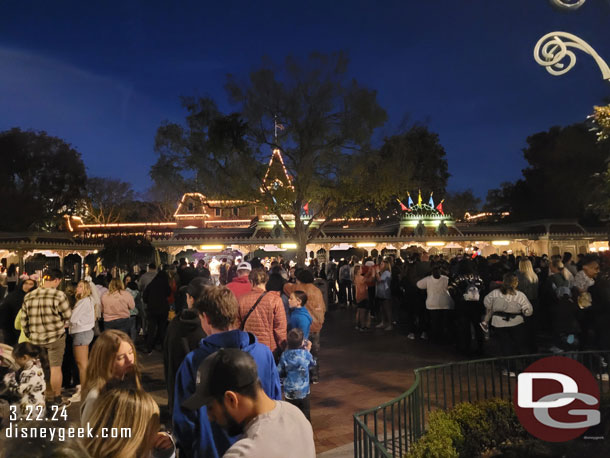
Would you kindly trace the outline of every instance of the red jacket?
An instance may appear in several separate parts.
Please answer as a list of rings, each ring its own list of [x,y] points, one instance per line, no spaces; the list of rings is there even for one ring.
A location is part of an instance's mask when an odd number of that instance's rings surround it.
[[[244,295],[252,290],[252,286],[247,275],[240,277],[235,277],[231,282],[226,285],[227,288],[231,290],[237,299]]]
[[[257,338],[259,342],[265,344],[273,351],[278,347],[283,348],[286,340],[287,330],[287,321],[284,306],[279,292],[271,291],[266,294],[259,303],[254,311],[249,316],[244,327],[244,331],[253,333]],[[257,287],[239,298],[238,325],[241,327],[242,322],[254,304],[265,291]]]

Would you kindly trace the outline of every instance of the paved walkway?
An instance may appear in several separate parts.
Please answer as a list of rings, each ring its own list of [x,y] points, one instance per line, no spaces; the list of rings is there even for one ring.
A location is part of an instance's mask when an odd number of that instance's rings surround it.
[[[325,325],[322,331],[320,365],[320,383],[311,387],[311,412],[317,452],[325,457],[353,456],[353,414],[358,411],[373,407],[394,398],[409,388],[414,379],[413,370],[418,367],[461,359],[450,347],[440,347],[421,340],[409,341],[406,336],[394,331],[373,330],[365,332],[355,331],[352,322],[353,311],[335,310],[327,314]],[[161,354],[156,351],[150,356],[141,356],[145,389],[150,392],[159,404],[162,411],[162,421],[168,421],[167,404]]]

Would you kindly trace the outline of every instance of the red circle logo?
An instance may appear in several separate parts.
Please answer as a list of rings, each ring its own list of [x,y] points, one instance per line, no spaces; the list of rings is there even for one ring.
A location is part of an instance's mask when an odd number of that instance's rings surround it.
[[[570,358],[558,356],[553,356],[540,359],[529,366],[518,376],[516,392],[513,401],[518,418],[527,431],[539,439],[550,442],[565,442],[580,436],[590,427],[600,423],[599,401],[600,397],[599,387],[590,370],[578,362]]]

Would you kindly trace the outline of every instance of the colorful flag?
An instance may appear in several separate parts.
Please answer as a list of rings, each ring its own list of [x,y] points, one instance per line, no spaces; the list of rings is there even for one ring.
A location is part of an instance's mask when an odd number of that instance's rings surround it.
[[[303,209],[306,215],[309,215],[309,202],[307,202],[303,207]]]
[[[414,203],[409,193],[407,193],[408,195],[408,205],[407,203],[408,208],[412,207],[414,204]]]
[[[429,199],[429,203],[430,207],[434,208],[435,207],[433,199],[433,193],[432,191]]]
[[[441,201],[436,208],[443,216],[444,214],[443,209],[443,205],[444,199],[442,200]]]
[[[421,206],[422,202],[421,190],[419,190],[418,193],[418,201],[417,205],[420,206]]]
[[[397,200],[400,205],[401,207],[402,212],[403,211],[409,211],[409,207],[408,209],[398,198]]]

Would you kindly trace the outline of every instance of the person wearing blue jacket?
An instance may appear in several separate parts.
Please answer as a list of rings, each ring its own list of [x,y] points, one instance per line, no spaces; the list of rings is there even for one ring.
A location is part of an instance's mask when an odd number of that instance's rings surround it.
[[[263,389],[270,398],[276,400],[282,400],[279,376],[273,355],[267,346],[258,342],[254,335],[235,328],[238,306],[237,300],[231,291],[225,287],[208,287],[194,305],[199,314],[203,329],[208,336],[200,341],[199,347],[188,354],[180,366],[176,376],[173,413],[173,431],[181,451],[181,456],[204,458],[220,458],[240,436],[229,436],[218,424],[209,422],[206,407],[202,407],[195,411],[182,407],[182,403],[196,392],[197,370],[207,357],[223,348],[237,348],[250,354],[256,362],[260,381]]]
[[[310,313],[305,307],[307,300],[307,296],[305,292],[296,290],[292,293],[289,298],[290,315],[288,321],[288,331],[294,328],[298,328],[303,331],[304,339],[308,340],[310,328],[313,321]]]

